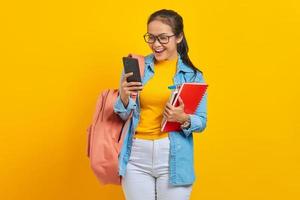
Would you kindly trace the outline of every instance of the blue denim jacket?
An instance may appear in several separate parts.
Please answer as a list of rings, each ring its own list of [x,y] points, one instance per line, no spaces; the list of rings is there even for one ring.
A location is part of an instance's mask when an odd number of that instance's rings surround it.
[[[191,126],[187,129],[183,129],[180,131],[169,132],[170,146],[170,156],[169,171],[170,175],[169,182],[172,185],[191,185],[195,180],[193,149],[193,136],[192,132],[201,132],[205,129],[207,120],[207,93],[206,91],[194,114],[190,115],[191,121]],[[126,120],[130,114],[131,110],[133,110],[133,116],[125,136],[119,157],[119,175],[124,176],[126,171],[126,167],[130,156],[133,136],[136,128],[139,122],[140,112],[140,102],[138,94],[135,102],[130,96],[129,98],[129,102],[126,108],[124,106],[119,95],[114,106],[114,112],[118,114],[123,120]],[[175,85],[187,82],[198,82],[205,83],[201,72],[197,72],[196,76],[193,77],[194,71],[182,62],[180,55],[178,54],[177,70],[173,78],[173,82]],[[142,84],[145,85],[150,78],[154,75],[154,54],[150,54],[145,57],[145,67],[144,76],[142,79]],[[121,77],[125,74],[123,70]]]

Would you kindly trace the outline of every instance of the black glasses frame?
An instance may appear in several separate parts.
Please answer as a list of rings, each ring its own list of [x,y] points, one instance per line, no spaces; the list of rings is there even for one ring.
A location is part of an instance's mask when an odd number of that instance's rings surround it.
[[[169,35],[164,35],[165,36],[168,38],[168,41],[163,43],[163,42],[160,41],[159,36],[160,36],[164,34],[161,34],[157,36],[154,35],[149,33],[145,33],[147,34],[143,34],[145,35],[143,36],[146,43],[150,43],[151,44],[155,43],[156,40],[157,40],[162,44],[167,44],[169,42],[169,38],[175,36],[175,34],[173,35],[167,36]],[[155,39],[153,42],[150,42],[146,40],[147,35],[148,36],[153,36]]]

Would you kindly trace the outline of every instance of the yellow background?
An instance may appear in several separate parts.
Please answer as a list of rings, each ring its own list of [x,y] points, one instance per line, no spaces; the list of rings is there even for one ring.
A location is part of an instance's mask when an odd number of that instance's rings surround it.
[[[300,4],[298,0],[273,1],[249,0],[186,1],[118,1],[35,1],[1,1],[0,12],[1,26],[0,41],[0,88],[1,113],[0,126],[0,198],[4,200],[61,200],[124,199],[121,188],[117,186],[102,186],[98,183],[89,166],[89,162],[86,156],[86,129],[91,121],[98,93],[106,88],[117,88],[122,67],[121,57],[131,52],[146,55],[151,52],[141,36],[146,32],[146,20],[151,13],[162,8],[174,9],[183,16],[192,61],[204,72],[205,81],[209,84],[208,109],[208,122],[205,132],[195,135],[195,162],[197,179],[195,183],[191,198],[209,200],[300,199],[300,162],[299,158],[300,110],[299,72],[300,68]]]

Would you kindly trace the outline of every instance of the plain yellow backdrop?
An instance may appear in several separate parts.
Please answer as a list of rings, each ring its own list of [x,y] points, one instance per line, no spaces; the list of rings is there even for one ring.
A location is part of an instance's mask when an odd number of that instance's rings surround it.
[[[117,88],[122,67],[121,57],[130,53],[146,55],[151,52],[141,36],[146,32],[146,20],[151,13],[161,8],[174,9],[184,17],[185,32],[190,49],[190,56],[195,65],[204,72],[204,78],[209,85],[208,94],[208,118],[207,127],[203,133],[195,135],[195,156],[196,178],[191,199],[221,200],[300,199],[300,136],[300,89],[300,3],[296,0],[275,1],[263,0],[171,1],[97,1],[93,0],[81,1],[43,1],[31,0],[1,2],[0,11],[1,28],[0,39],[0,95],[0,132],[0,198],[4,200],[75,200],[124,199],[121,187],[109,185],[104,187],[98,183],[90,168],[86,153],[86,129],[91,121],[98,95],[104,88]]]

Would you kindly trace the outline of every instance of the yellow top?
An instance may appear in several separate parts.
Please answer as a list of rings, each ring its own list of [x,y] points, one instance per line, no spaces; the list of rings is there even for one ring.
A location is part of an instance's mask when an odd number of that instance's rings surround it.
[[[168,132],[161,132],[161,122],[163,118],[163,114],[165,106],[171,94],[171,90],[167,87],[173,84],[173,78],[175,74],[177,65],[177,57],[176,59],[160,61],[154,64],[154,74],[152,78],[144,85],[143,89],[140,93],[140,104],[141,108],[139,125],[138,123],[136,130],[135,137],[136,138],[151,140],[163,138],[168,136]]]

